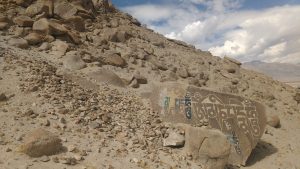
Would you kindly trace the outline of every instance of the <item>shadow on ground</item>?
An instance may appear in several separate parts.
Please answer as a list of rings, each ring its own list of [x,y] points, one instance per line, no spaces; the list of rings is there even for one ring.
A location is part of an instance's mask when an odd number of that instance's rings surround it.
[[[256,147],[255,148],[252,152],[250,156],[247,161],[246,166],[251,166],[269,156],[277,152],[279,150],[271,144],[264,141],[259,141]]]

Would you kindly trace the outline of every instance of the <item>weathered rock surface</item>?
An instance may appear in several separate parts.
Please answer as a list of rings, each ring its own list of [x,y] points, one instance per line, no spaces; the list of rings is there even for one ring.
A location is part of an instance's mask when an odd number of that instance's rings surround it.
[[[196,127],[192,127],[188,125],[187,125],[183,128],[185,128],[185,137],[186,141],[185,146],[184,148],[187,154],[192,155],[193,159],[201,163],[202,167],[203,165],[205,169],[224,169],[228,162],[231,151],[233,149],[226,135],[225,135],[221,132],[222,131],[203,128]]]
[[[24,153],[32,157],[41,157],[45,155],[53,155],[61,151],[62,149],[61,139],[60,139],[55,135],[51,133],[48,131],[41,129],[36,129],[27,135],[24,141],[26,142],[19,147],[19,151]]]

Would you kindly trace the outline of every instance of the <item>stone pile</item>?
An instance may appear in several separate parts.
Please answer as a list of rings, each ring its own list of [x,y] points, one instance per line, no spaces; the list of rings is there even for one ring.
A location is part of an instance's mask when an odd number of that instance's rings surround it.
[[[13,29],[14,29],[16,40],[21,42],[15,43],[11,42],[11,44],[21,48],[26,48],[24,38],[29,45],[37,45],[43,42],[51,42],[56,39],[60,39],[65,40],[71,42],[75,44],[81,44],[82,42],[80,33],[86,31],[86,22],[94,20],[98,10],[101,8],[108,8],[104,11],[111,11],[112,7],[107,1],[103,1],[81,0],[71,0],[73,1],[61,0],[17,0],[15,2],[18,6],[17,11],[18,15],[11,17],[11,21],[5,16],[0,16],[0,30],[6,29],[11,25],[10,22],[15,25]],[[96,5],[97,9],[95,8],[94,4]]]

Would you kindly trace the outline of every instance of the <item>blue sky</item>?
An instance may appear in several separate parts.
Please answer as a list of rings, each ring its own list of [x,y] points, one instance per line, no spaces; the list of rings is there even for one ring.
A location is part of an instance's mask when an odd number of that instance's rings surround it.
[[[300,0],[112,0],[113,4],[122,10],[132,15],[150,28],[164,35],[169,38],[178,39],[194,45],[198,48],[210,51],[213,55],[222,56],[229,56],[244,62],[255,60],[259,60],[267,62],[275,62],[300,63]]]

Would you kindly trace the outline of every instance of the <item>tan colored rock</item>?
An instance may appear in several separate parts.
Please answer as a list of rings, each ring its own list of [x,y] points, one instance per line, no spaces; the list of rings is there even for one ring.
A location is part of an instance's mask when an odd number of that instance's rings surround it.
[[[44,10],[46,10],[45,8],[43,9],[44,4],[43,1],[39,0],[37,1],[36,1],[26,8],[25,14],[30,17],[33,17],[44,12],[47,12]]]
[[[66,42],[59,40],[57,40],[53,42],[52,45],[52,51],[54,52],[52,52],[54,55],[61,56],[65,55],[69,48],[69,46]]]
[[[82,43],[81,38],[79,33],[71,30],[70,29],[67,33],[68,37],[69,37],[70,41],[76,44],[81,44]]]
[[[32,27],[32,26],[34,22],[30,17],[21,15],[22,16],[19,16],[15,17],[13,21],[15,21],[13,22],[19,26],[24,27]]]
[[[106,84],[115,86],[119,87],[123,87],[127,86],[125,84],[120,77],[113,72],[109,70],[105,69],[101,69],[94,72],[89,73],[88,76],[94,81],[99,84]]]
[[[68,52],[64,58],[63,59],[63,64],[65,68],[72,70],[78,70],[82,69],[86,67],[86,63],[82,60],[81,56],[75,51],[71,51],[73,52]]]
[[[38,33],[34,32],[32,33],[31,33],[24,37],[25,40],[27,40],[28,44],[33,45],[35,45],[43,42],[45,38],[46,37]]]
[[[272,127],[277,128],[279,128],[281,126],[280,122],[280,118],[276,115],[272,115],[268,117],[267,124]]]
[[[169,136],[163,140],[163,146],[168,147],[179,147],[183,146],[185,142],[185,138],[184,136],[173,131],[169,134]]]
[[[29,46],[28,42],[24,39],[20,38],[16,39],[11,39],[8,41],[8,45],[9,44],[16,47],[23,49],[25,49],[29,47]]]
[[[63,25],[62,24],[55,21],[50,21],[49,24],[49,34],[54,35],[52,36],[62,35],[66,34],[68,31],[68,29]]]
[[[0,22],[0,30],[4,30],[7,29],[9,24],[6,22]]]
[[[73,29],[77,31],[81,32],[85,31],[85,20],[82,18],[78,16],[72,16],[65,20],[65,24],[66,24]]]
[[[121,54],[115,53],[111,53],[107,55],[104,59],[104,63],[107,64],[120,67],[123,67],[127,65],[126,61],[119,55]]]
[[[32,2],[34,0],[15,0],[16,4],[24,7],[28,7]]]
[[[40,19],[34,22],[32,29],[34,31],[45,34],[46,35],[47,33],[48,35],[50,31],[49,27],[50,29],[49,25],[49,21],[45,18],[41,18],[43,19]]]
[[[73,5],[64,0],[60,1],[59,0],[56,4],[55,2],[54,10],[54,14],[55,14],[64,19],[67,19],[71,17],[76,15],[78,11],[78,9]]]
[[[224,169],[228,162],[231,151],[231,145],[227,139],[226,135],[225,135],[221,132],[217,130],[202,128],[188,126],[185,126],[185,146],[184,148],[187,154],[192,155],[192,156],[194,160],[200,162],[205,169]]]
[[[36,129],[28,134],[25,138],[24,141],[26,142],[19,147],[19,151],[24,153],[32,157],[41,157],[45,155],[53,155],[58,153],[62,150],[62,146],[61,139],[57,136],[48,131],[41,129]]]

